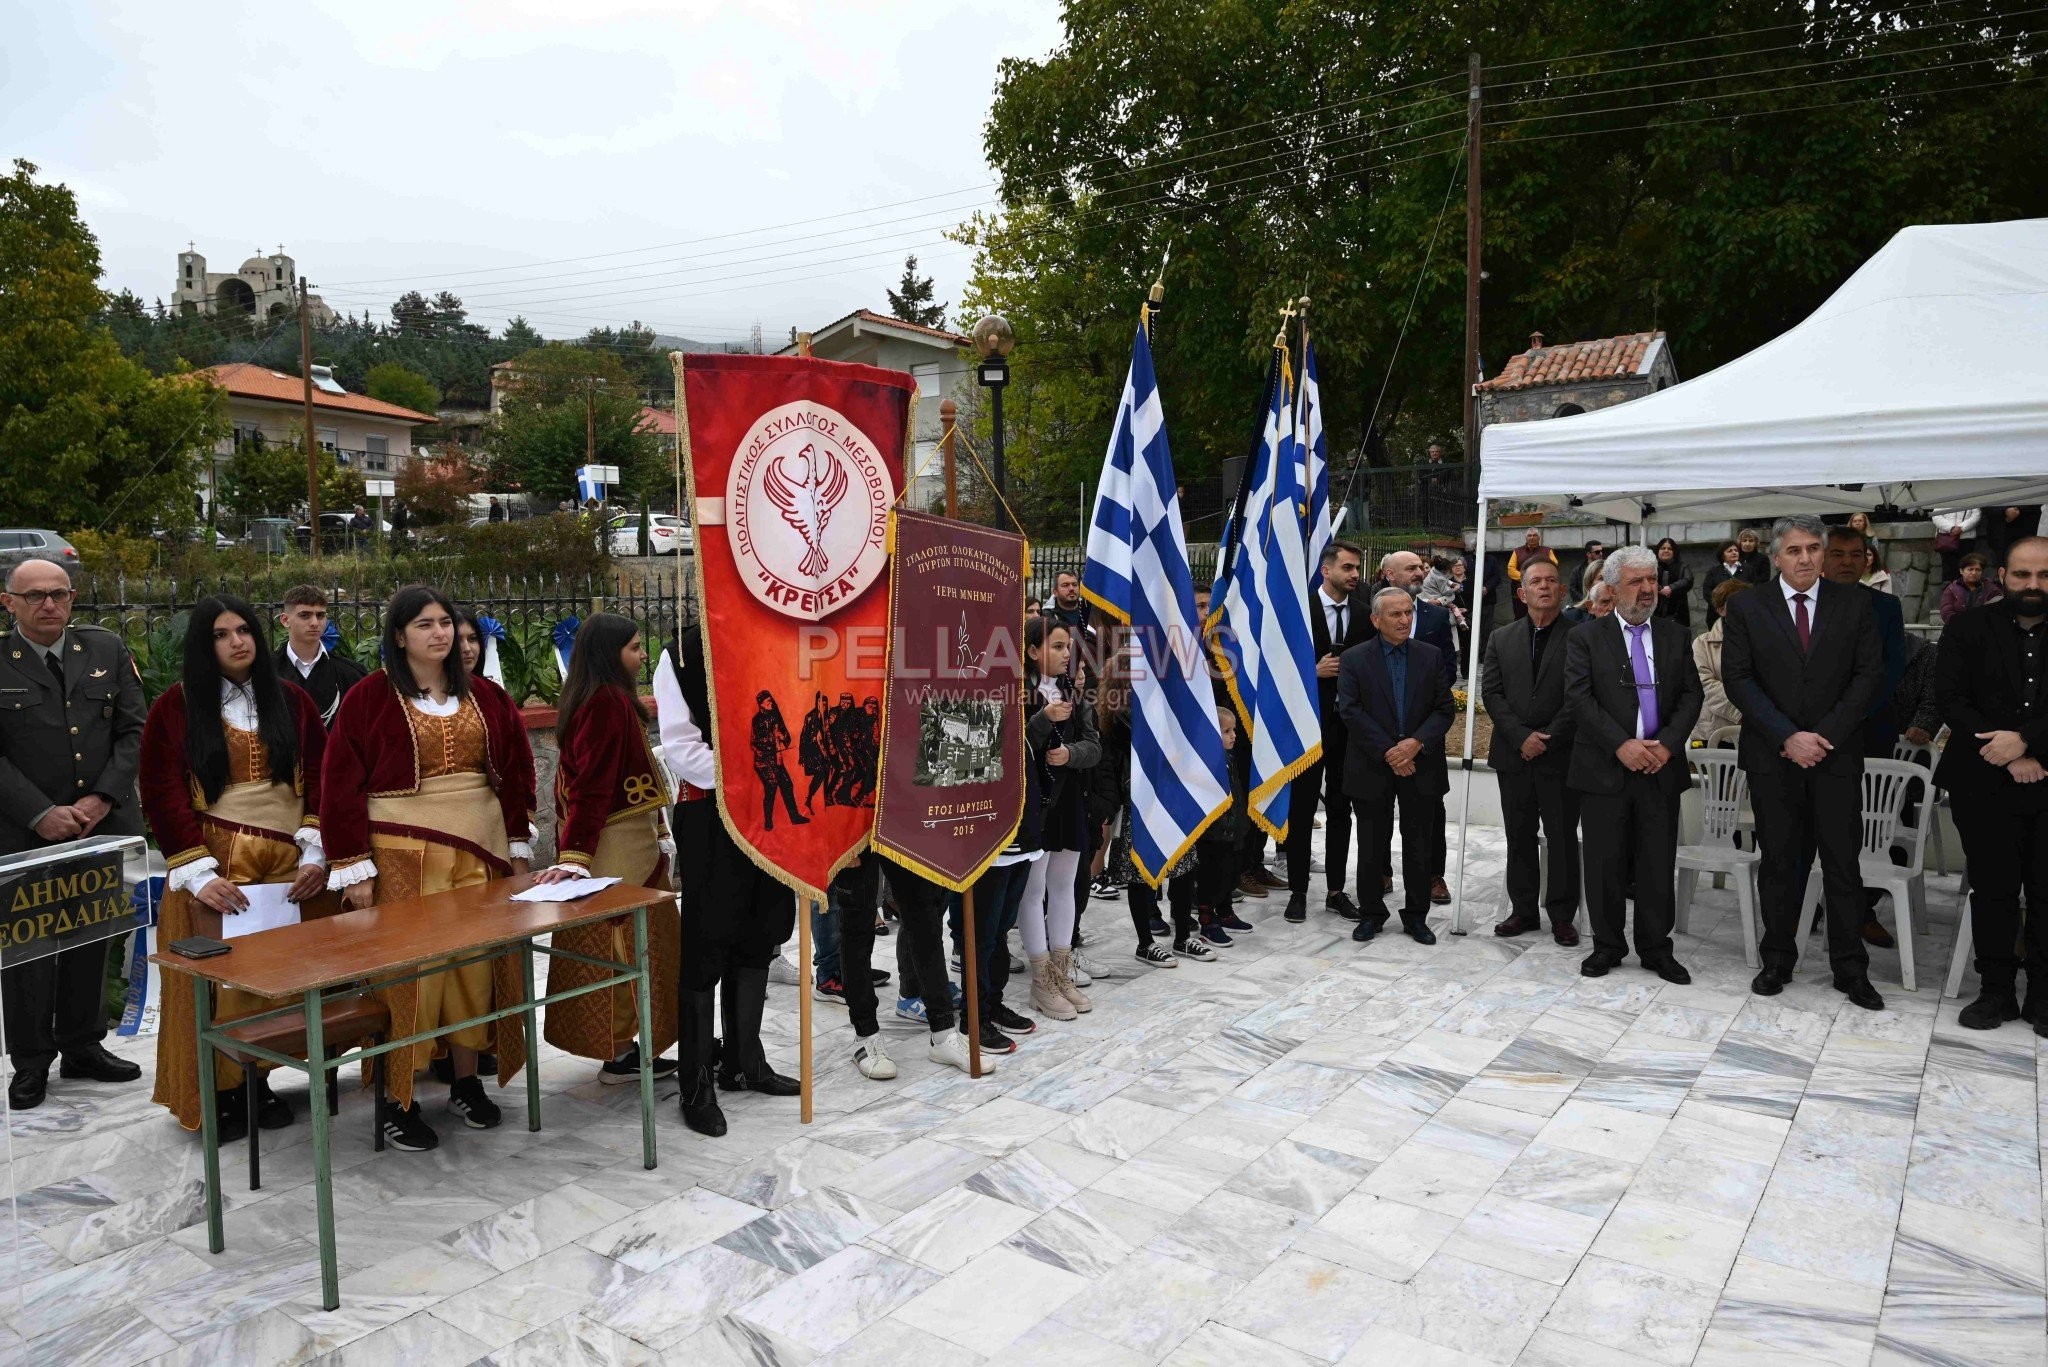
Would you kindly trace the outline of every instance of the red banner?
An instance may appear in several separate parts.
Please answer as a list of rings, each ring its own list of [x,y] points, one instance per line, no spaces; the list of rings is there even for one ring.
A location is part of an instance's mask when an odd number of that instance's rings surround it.
[[[1026,547],[1022,536],[901,509],[893,518],[888,669],[874,846],[880,853],[957,892],[966,890],[1015,835],[1025,800],[1022,638]]]
[[[682,453],[696,529],[696,563],[720,782],[718,804],[730,833],[761,867],[805,896],[820,900],[834,872],[852,862],[872,831],[886,629],[887,528],[890,508],[900,488],[915,382],[905,373],[810,358],[714,355],[686,357],[678,367],[684,410]]]

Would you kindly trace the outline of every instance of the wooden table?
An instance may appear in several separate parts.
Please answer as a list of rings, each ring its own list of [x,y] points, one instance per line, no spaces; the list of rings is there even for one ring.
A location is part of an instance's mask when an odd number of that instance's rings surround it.
[[[653,1103],[654,1088],[647,907],[672,899],[671,893],[621,883],[572,902],[516,902],[510,898],[535,882],[530,874],[350,912],[237,938],[230,953],[198,961],[163,951],[150,956],[161,968],[191,976],[195,998],[209,1248],[215,1254],[224,1250],[215,1077],[215,1046],[227,1045],[240,1055],[308,1073],[323,1303],[331,1311],[339,1305],[331,1183],[330,1120],[324,1100],[327,1071],[428,1040],[458,1028],[524,1015],[529,1130],[540,1130],[538,1008],[566,999],[631,983],[638,988],[640,1081],[644,1167],[656,1167]],[[454,965],[497,957],[517,945],[522,955],[526,1001],[329,1058],[324,1048],[322,1004],[330,989],[346,987],[351,994],[403,984]],[[214,988],[232,987],[268,997],[300,999],[305,1014],[307,1057],[302,1059],[231,1040],[212,1021]],[[629,913],[633,917],[635,962],[623,964],[535,944],[536,937]],[[578,988],[534,998],[535,951],[609,970],[613,975]],[[242,1025],[301,1009],[295,1004],[231,1022]]]

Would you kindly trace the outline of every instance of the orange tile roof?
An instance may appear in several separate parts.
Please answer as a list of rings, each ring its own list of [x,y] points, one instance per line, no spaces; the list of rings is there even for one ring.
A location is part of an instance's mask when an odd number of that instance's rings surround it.
[[[669,410],[644,405],[640,411],[640,421],[636,429],[651,432],[658,435],[672,437],[678,435],[678,425],[675,413]]]
[[[962,346],[969,345],[972,340],[967,336],[945,329],[926,326],[867,309],[861,309],[856,312],[864,322],[870,322],[938,337]]]
[[[1542,334],[1532,334],[1532,348],[1511,358],[1499,375],[1476,386],[1481,392],[1504,392],[1560,384],[1628,378],[1642,373],[1643,364],[1653,345],[1666,337],[1664,332],[1656,331],[1549,346],[1542,345]]]
[[[303,404],[303,378],[289,375],[253,363],[229,363],[206,368],[193,373],[205,377],[232,396],[266,401]],[[439,421],[435,416],[358,394],[332,394],[315,387],[312,404],[319,409],[337,410],[413,424],[427,424]]]

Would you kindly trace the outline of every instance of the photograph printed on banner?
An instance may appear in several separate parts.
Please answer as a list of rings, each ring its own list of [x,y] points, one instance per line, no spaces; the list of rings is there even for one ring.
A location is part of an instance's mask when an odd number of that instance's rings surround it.
[[[919,787],[944,787],[1003,780],[1002,733],[1002,706],[991,699],[928,695],[920,708],[921,742],[914,782]]]

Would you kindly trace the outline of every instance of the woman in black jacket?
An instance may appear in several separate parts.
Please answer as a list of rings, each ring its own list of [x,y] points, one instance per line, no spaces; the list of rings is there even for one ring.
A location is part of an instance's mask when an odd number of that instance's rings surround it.
[[[1672,538],[1666,537],[1657,543],[1659,598],[1655,611],[1656,615],[1669,618],[1688,628],[1690,624],[1689,592],[1692,586],[1691,576],[1685,570],[1680,559],[1678,545]]]
[[[1072,939],[1076,918],[1075,875],[1088,847],[1086,802],[1089,774],[1101,757],[1093,710],[1067,671],[1073,639],[1065,623],[1042,616],[1025,622],[1025,685],[1027,761],[1040,768],[1043,858],[1033,863],[1019,914],[1019,930],[1032,970],[1031,1009],[1054,1019],[1070,1019],[1093,1006],[1071,979]]]
[[[1717,561],[1702,577],[1701,591],[1703,600],[1711,606],[1714,592],[1720,584],[1729,580],[1743,578],[1741,551],[1738,543],[1731,541],[1720,547]]]

